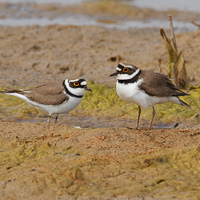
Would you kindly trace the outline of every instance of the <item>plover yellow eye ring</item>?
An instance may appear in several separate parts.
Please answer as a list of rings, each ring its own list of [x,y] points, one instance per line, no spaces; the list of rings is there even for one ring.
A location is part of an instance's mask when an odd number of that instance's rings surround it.
[[[125,73],[129,71],[129,69],[130,68],[127,67],[123,68],[123,72],[125,72]]]
[[[80,85],[79,82],[75,81],[77,82],[74,82],[74,86],[78,87]]]

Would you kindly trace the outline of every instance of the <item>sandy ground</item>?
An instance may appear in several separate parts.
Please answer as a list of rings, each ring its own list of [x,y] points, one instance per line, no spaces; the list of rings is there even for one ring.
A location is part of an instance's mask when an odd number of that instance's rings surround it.
[[[40,84],[59,79],[83,77],[88,80],[94,80],[95,83],[101,83],[113,85],[116,83],[108,77],[115,70],[118,60],[112,57],[119,57],[122,62],[134,64],[143,69],[154,69],[158,72],[158,59],[162,58],[163,70],[164,73],[167,65],[167,56],[165,46],[158,29],[133,29],[126,31],[122,31],[92,26],[87,27],[67,26],[61,26],[54,25],[46,27],[40,27],[36,26],[30,27],[21,27],[15,28],[1,27],[0,36],[1,40],[0,53],[1,54],[0,61],[1,66],[0,85],[13,85],[22,87],[26,87]],[[196,31],[191,33],[179,34],[176,37],[178,49],[184,51],[184,56],[187,61],[188,75],[192,84],[199,85],[199,79],[200,71],[199,64],[200,60],[199,56],[200,48],[199,44],[200,32]]]
[[[199,176],[199,158],[200,133],[197,124],[196,129],[178,130],[174,129],[166,130],[159,129],[150,131],[121,128],[93,128],[77,129],[61,124],[49,126],[45,123],[34,123],[4,122],[2,117],[0,124],[0,150],[1,154],[0,169],[0,193],[2,199],[130,199],[200,199]],[[115,82],[108,76],[114,72],[119,61],[134,64],[143,69],[154,69],[158,72],[158,59],[161,58],[164,73],[167,65],[167,56],[164,43],[157,29],[134,29],[123,31],[92,26],[84,27],[51,25],[47,27],[41,27],[37,26],[12,28],[8,27],[1,27],[0,32],[0,86],[5,87],[30,87],[60,79],[83,77],[94,82],[114,86]],[[192,85],[199,85],[200,65],[200,31],[195,32],[178,34],[176,37],[179,50],[183,50],[187,62],[188,76]]]
[[[200,134],[199,130],[155,130],[151,131],[137,130],[133,130],[121,128],[77,129],[61,125],[52,125],[48,128],[46,123],[8,123],[4,122],[0,124],[1,164],[0,189],[1,199],[139,199],[199,199],[200,191],[199,183],[200,179],[199,172],[199,161],[200,157],[199,148]]]

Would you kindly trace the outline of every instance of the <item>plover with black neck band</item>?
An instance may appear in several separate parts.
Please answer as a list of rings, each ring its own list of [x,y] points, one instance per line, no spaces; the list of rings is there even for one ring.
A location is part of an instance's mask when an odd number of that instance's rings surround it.
[[[138,106],[138,117],[136,127],[138,130],[141,111],[141,107],[145,109],[149,107],[153,108],[152,118],[149,127],[151,129],[153,121],[155,115],[155,111],[154,106],[161,103],[171,102],[187,107],[185,108],[190,108],[190,106],[179,98],[179,96],[184,96],[188,94],[176,88],[166,75],[156,73],[151,70],[142,70],[133,65],[120,63],[116,68],[116,72],[109,76],[117,76],[116,90],[119,97],[124,100],[128,102],[135,102]]]
[[[70,80],[66,79],[66,80],[58,82],[54,82],[43,85],[33,88],[29,90],[13,89],[5,91],[0,91],[0,92],[5,94],[14,96],[19,98],[25,101],[31,105],[37,107],[42,110],[47,112],[49,115],[48,122],[50,122],[51,115],[55,115],[55,124],[57,121],[59,113],[60,114],[68,113],[69,112],[77,107],[81,101],[86,91],[91,91],[91,89],[87,87],[87,83],[85,79],[80,79]]]

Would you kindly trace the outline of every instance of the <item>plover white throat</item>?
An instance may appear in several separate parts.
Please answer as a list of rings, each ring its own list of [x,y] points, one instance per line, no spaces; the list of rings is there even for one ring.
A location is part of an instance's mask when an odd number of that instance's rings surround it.
[[[167,76],[162,74],[156,73],[151,70],[142,70],[133,65],[120,63],[116,68],[116,72],[109,76],[117,76],[117,80],[116,87],[117,93],[120,98],[128,102],[135,102],[138,106],[138,117],[136,127],[138,130],[141,111],[141,106],[145,109],[151,106],[153,109],[152,118],[149,127],[151,129],[155,113],[154,105],[162,103],[171,102],[190,108],[190,106],[180,99],[179,100],[179,96],[189,95],[174,86]]]
[[[0,91],[0,92],[5,94],[14,96],[19,98],[25,101],[31,105],[39,108],[44,111],[46,111],[49,115],[48,122],[50,122],[51,115],[55,115],[55,124],[57,121],[59,113],[60,114],[68,113],[69,112],[78,106],[87,90],[91,91],[91,89],[87,87],[87,83],[85,79],[80,79],[70,80],[66,79],[66,80],[58,82],[54,82],[43,85],[33,88],[29,90],[24,90],[18,89],[20,90],[13,89],[15,90]]]

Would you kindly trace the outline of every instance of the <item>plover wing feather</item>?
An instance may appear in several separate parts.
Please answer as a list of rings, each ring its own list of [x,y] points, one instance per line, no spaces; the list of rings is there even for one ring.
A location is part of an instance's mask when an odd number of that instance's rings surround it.
[[[33,88],[29,90],[26,91],[31,91],[38,93],[39,94],[47,95],[45,94],[57,95],[63,92],[63,88],[64,89],[62,85],[62,81],[58,81],[56,82],[50,83],[38,86]],[[23,90],[25,91],[27,90]]]
[[[69,100],[69,97],[65,94],[63,93],[65,92],[54,94],[55,95],[48,94],[44,95],[39,93],[33,92],[29,92],[24,94],[29,100],[34,101],[41,104],[50,105],[58,105],[63,103],[64,102]]]
[[[51,83],[47,84],[36,87],[29,90],[17,90],[19,89],[8,90],[3,93],[6,93],[15,96],[16,96],[23,99],[23,96],[27,97],[29,100],[34,101],[41,104],[48,105],[56,105],[61,104],[66,101],[68,101],[69,97],[64,93],[64,89],[62,86],[62,82],[59,83],[61,84]],[[16,95],[19,94],[21,95]]]
[[[148,70],[143,70],[143,72],[141,75],[141,79],[142,77],[144,81],[139,85],[139,88],[149,95],[151,96],[164,97],[178,96],[182,96],[189,95],[175,87],[169,78],[165,75],[157,73],[152,72],[154,71]]]

